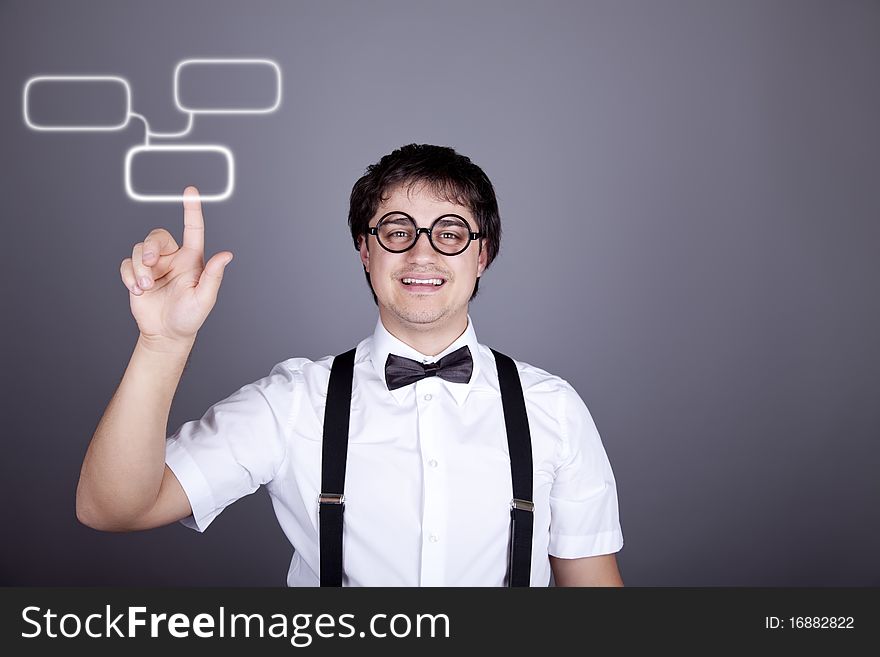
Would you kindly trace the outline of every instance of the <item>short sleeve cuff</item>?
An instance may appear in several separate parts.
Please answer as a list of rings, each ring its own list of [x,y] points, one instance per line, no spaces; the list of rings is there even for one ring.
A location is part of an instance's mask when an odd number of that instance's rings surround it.
[[[200,532],[204,531],[222,509],[218,509],[208,481],[194,459],[176,439],[166,442],[166,450],[165,461],[181,485],[189,501],[193,514],[179,521],[185,526]]]
[[[550,555],[560,558],[571,559],[609,554],[618,552],[623,547],[623,537],[620,528],[587,536],[555,534],[551,533],[548,551]]]

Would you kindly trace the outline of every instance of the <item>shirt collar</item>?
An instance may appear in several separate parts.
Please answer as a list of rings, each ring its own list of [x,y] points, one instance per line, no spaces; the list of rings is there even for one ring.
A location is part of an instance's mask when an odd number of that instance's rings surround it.
[[[437,376],[437,378],[454,397],[459,406],[464,402],[480,372],[480,351],[472,321],[468,314],[468,324],[464,332],[444,350],[435,356],[429,356],[421,353],[392,335],[384,326],[379,317],[372,339],[370,356],[375,371],[385,386],[385,364],[389,353],[415,360],[421,363],[435,362],[444,356],[464,346],[468,346],[473,360],[473,370],[469,382],[465,383],[450,382]],[[413,384],[389,391],[399,404],[412,390]]]

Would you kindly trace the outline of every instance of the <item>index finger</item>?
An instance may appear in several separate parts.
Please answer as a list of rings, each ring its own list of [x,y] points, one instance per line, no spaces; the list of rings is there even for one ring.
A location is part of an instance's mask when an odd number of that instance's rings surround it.
[[[204,221],[201,209],[199,193],[196,187],[192,186],[188,186],[184,191],[184,220],[183,247],[196,251],[203,255],[204,253]]]

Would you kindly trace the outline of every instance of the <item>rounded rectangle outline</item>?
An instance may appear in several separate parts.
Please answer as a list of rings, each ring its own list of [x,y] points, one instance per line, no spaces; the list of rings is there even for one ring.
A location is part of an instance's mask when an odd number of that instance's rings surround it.
[[[118,76],[97,75],[93,76],[85,75],[44,75],[30,78],[25,84],[23,96],[23,111],[24,119],[29,128],[38,131],[58,131],[81,132],[117,131],[123,129],[128,125],[131,114],[131,91],[127,80]],[[121,83],[126,91],[126,103],[125,120],[121,125],[107,126],[44,126],[33,123],[30,118],[28,110],[28,95],[32,84],[45,81],[111,81]]]
[[[219,194],[199,194],[200,201],[223,201],[229,198],[233,192],[235,175],[234,159],[229,148],[219,145],[138,145],[128,150],[125,157],[124,172],[124,180],[126,192],[132,200],[148,202],[184,202],[183,193],[176,195],[145,195],[135,192],[131,185],[131,161],[138,152],[160,151],[171,152],[218,152],[224,155],[227,159],[229,175],[228,182],[225,190]]]
[[[280,106],[282,95],[282,85],[281,72],[277,63],[268,59],[231,59],[225,58],[211,59],[202,58],[181,60],[176,66],[174,72],[173,92],[175,104],[180,111],[197,114],[265,114],[274,112]],[[182,68],[190,64],[218,64],[222,65],[235,64],[256,64],[267,65],[273,68],[277,82],[277,92],[274,104],[270,108],[256,109],[201,109],[184,107],[181,103],[179,97],[179,75]]]

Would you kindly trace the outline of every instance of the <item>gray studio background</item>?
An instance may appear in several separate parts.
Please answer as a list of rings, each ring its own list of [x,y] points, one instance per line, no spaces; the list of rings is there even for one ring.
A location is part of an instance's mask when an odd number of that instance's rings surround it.
[[[199,117],[186,143],[220,143],[233,150],[239,175],[230,201],[205,206],[207,256],[227,248],[234,252],[216,307],[203,328],[171,410],[168,433],[290,356],[317,358],[346,350],[372,331],[377,315],[346,227],[348,194],[365,167],[401,144],[427,142],[453,146],[483,167],[497,188],[504,230],[501,254],[485,276],[471,312],[480,341],[568,379],[594,415],[617,478],[625,546],[617,558],[629,585],[880,585],[880,447],[880,263],[880,3],[864,1],[642,2],[59,2],[0,1],[0,152],[3,384],[0,585],[283,585],[291,553],[263,490],[229,507],[203,535],[177,525],[128,536],[95,532],[76,523],[74,495],[80,464],[97,422],[124,372],[137,335],[118,265],[153,227],[165,226],[181,239],[183,215],[178,205],[135,203],[123,192],[122,161],[128,148],[143,143],[143,126],[134,120],[120,133],[73,134],[31,132],[22,120],[21,93],[26,79],[39,74],[114,74],[130,81],[134,107],[158,131],[182,130],[184,120],[171,103],[173,65],[190,57],[269,57],[281,64],[285,101],[272,116]]]

